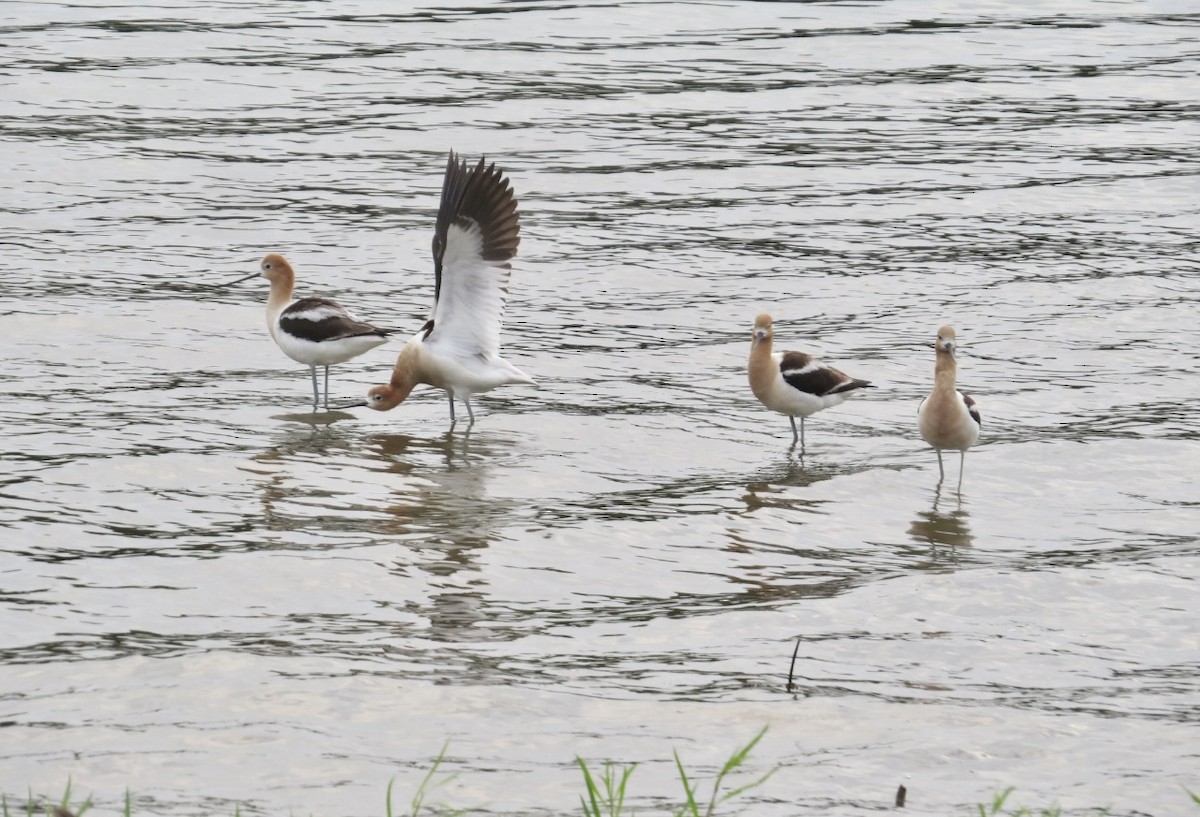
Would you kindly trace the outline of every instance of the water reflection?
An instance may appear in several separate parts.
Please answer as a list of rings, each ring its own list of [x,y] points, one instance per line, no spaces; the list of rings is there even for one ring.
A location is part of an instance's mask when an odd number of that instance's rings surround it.
[[[399,433],[365,435],[355,426],[323,423],[321,414],[305,415],[310,427],[298,432],[292,426],[280,433],[274,445],[254,457],[262,517],[273,538],[287,531],[289,546],[295,548],[295,531],[307,531],[309,546],[316,549],[359,545],[365,535],[373,541],[393,541],[402,545],[385,569],[397,578],[397,588],[412,587],[413,570],[426,575],[422,584],[431,590],[427,599],[405,598],[399,590],[395,599],[382,599],[382,604],[397,606],[430,622],[428,637],[437,642],[476,641],[486,637],[507,638],[503,632],[475,626],[490,617],[484,608],[487,587],[478,558],[511,522],[516,503],[487,496],[487,488],[494,464],[510,453],[510,445],[500,438],[444,433],[432,438]]]
[[[340,421],[357,419],[355,415],[335,409],[315,412],[299,413],[292,413],[274,416],[270,419],[277,421],[306,424],[314,428],[329,427]]]
[[[424,542],[458,547],[476,547],[485,545],[507,521],[513,509],[513,503],[493,500],[487,497],[487,485],[493,463],[504,458],[507,447],[494,440],[453,435],[449,430],[438,437],[430,438],[401,434],[376,435],[365,438],[366,452],[388,473],[401,478],[391,489],[391,502],[383,510],[396,521],[395,532],[420,537]]]
[[[407,478],[406,484],[392,488],[392,502],[386,509],[395,532],[407,538],[409,549],[402,551],[389,570],[406,583],[412,566],[429,575],[428,583],[435,588],[426,606],[410,604],[409,609],[429,619],[429,637],[438,643],[511,638],[506,631],[475,626],[491,617],[485,608],[487,585],[478,561],[483,553],[511,521],[517,504],[486,495],[493,463],[504,455],[507,446],[495,439],[454,435],[450,429],[434,440],[400,434],[378,435],[368,441],[386,471]],[[440,460],[435,467],[421,460],[436,451]]]
[[[273,444],[251,457],[252,464],[243,467],[257,476],[256,488],[261,517],[258,524],[271,533],[266,542],[260,536],[247,544],[250,548],[270,548],[277,540],[281,547],[296,547],[296,540],[286,533],[305,531],[316,535],[305,544],[308,549],[326,549],[354,543],[344,535],[377,531],[377,520],[355,495],[354,487],[339,477],[340,466],[353,462],[356,444],[349,425],[338,426],[336,422],[349,416],[336,412],[281,415],[275,418],[287,422],[274,436]],[[247,520],[253,530],[255,520]]]
[[[809,487],[821,482],[850,474],[863,469],[849,468],[842,466],[806,466],[803,456],[793,458],[789,455],[784,461],[777,463],[766,469],[746,484],[746,493],[740,496],[748,512],[752,513],[763,508],[778,508],[814,512],[829,500],[809,498],[792,489]]]
[[[970,517],[960,493],[954,491],[952,499],[943,499],[941,481],[934,489],[931,508],[926,511],[920,511],[908,530],[908,534],[914,541],[930,546],[929,554],[934,563],[951,554],[941,554],[938,548],[950,548],[952,552],[958,548],[971,547],[974,539],[969,526]]]

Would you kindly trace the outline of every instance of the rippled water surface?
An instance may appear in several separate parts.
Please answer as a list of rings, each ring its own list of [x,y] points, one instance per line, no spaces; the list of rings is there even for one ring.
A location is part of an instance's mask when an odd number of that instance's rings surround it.
[[[910,814],[962,814],[1011,784],[1016,803],[1160,816],[1194,811],[1181,786],[1200,791],[1200,422],[1197,418],[1200,13],[1185,2],[486,2],[412,8],[387,2],[7,2],[0,6],[0,310],[5,346],[0,526],[0,789],[12,799],[73,784],[113,811],[129,786],[137,813],[380,815],[389,778],[405,804],[445,740],[452,781],[434,799],[479,813],[573,813],[582,784],[573,757],[642,762],[629,785],[641,813],[659,813],[680,797],[671,750],[702,780],[767,723],[747,774],[783,768],[739,802],[753,815],[877,814],[905,784]],[[446,151],[493,157],[509,174],[521,202],[522,233],[503,338],[507,357],[540,381],[477,398],[475,428],[449,430],[444,396],[426,389],[391,414],[309,413],[308,373],[274,347],[263,326],[263,282],[209,287],[251,272],[267,250],[289,255],[304,293],[336,296],[363,317],[417,331],[432,300],[428,247]],[[744,379],[751,321],[760,310],[774,314],[780,344],[818,353],[877,388],[808,420],[806,455],[792,449],[787,421],[757,404]],[[915,430],[915,407],[932,382],[934,333],[946,321],[959,329],[961,386],[977,397],[985,420],[959,495]],[[397,343],[333,369],[334,399],[345,402],[387,378]]]

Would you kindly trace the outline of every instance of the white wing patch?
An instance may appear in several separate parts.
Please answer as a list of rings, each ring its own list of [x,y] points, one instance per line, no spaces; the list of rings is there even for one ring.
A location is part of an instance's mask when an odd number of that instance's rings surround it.
[[[508,262],[489,262],[482,259],[482,232],[478,224],[472,220],[460,218],[449,226],[442,262],[441,290],[433,312],[434,330],[426,342],[465,356],[476,355],[484,359],[491,359],[499,355],[500,331],[511,270]]]
[[[338,305],[329,303],[324,303],[318,306],[299,309],[285,309],[283,316],[288,319],[313,321],[317,322],[331,318],[353,318],[346,310]]]

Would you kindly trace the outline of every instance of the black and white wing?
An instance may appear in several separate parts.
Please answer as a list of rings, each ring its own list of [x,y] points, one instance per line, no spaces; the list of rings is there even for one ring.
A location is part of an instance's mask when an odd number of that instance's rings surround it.
[[[472,171],[465,162],[451,152],[448,160],[432,249],[435,271],[435,301],[430,323],[425,330],[425,342],[446,348],[462,355],[477,355],[487,360],[498,355],[500,331],[511,269],[510,259],[516,254],[519,241],[519,222],[516,199],[508,181],[501,172],[482,158]]]
[[[969,394],[961,393],[962,398],[965,404],[970,417],[973,419],[977,426],[982,427],[981,414],[975,401]]]
[[[827,365],[812,356],[801,352],[789,351],[779,354],[779,364],[782,377],[792,387],[802,392],[816,396],[824,396],[842,393],[869,386],[870,382],[850,377],[837,369]]]
[[[380,328],[357,319],[338,303],[324,298],[310,297],[298,300],[289,305],[279,316],[279,326],[282,331],[297,339],[316,343],[352,337],[371,335],[386,337],[397,330]]]

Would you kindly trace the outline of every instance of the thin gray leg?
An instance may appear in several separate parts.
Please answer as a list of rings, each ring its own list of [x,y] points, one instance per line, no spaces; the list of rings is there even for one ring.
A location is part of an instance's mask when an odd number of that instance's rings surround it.
[[[941,452],[940,449],[935,449],[938,458],[939,470],[939,485],[944,478],[944,470]]]
[[[798,442],[800,438],[797,430],[794,416],[789,415],[789,419],[793,433],[793,446]]]
[[[324,407],[327,412],[329,409],[328,401],[329,383],[329,365],[325,365],[324,380]]]
[[[800,432],[800,441],[802,452],[805,450],[805,437],[804,433],[805,429],[805,418],[801,415]]]
[[[312,382],[314,399],[313,408],[314,414],[317,410],[319,405],[319,392],[316,367],[315,364],[310,366],[310,370]]]
[[[962,481],[963,477],[963,472],[965,468],[965,449],[961,452],[960,459],[960,473],[958,483],[958,491],[961,492]]]
[[[470,401],[470,395],[468,394],[464,399],[465,404],[468,412],[469,418],[469,426],[474,424],[475,420]]]
[[[453,426],[455,422],[455,417],[454,396],[452,392],[448,392],[449,405],[450,413],[451,425]]]

